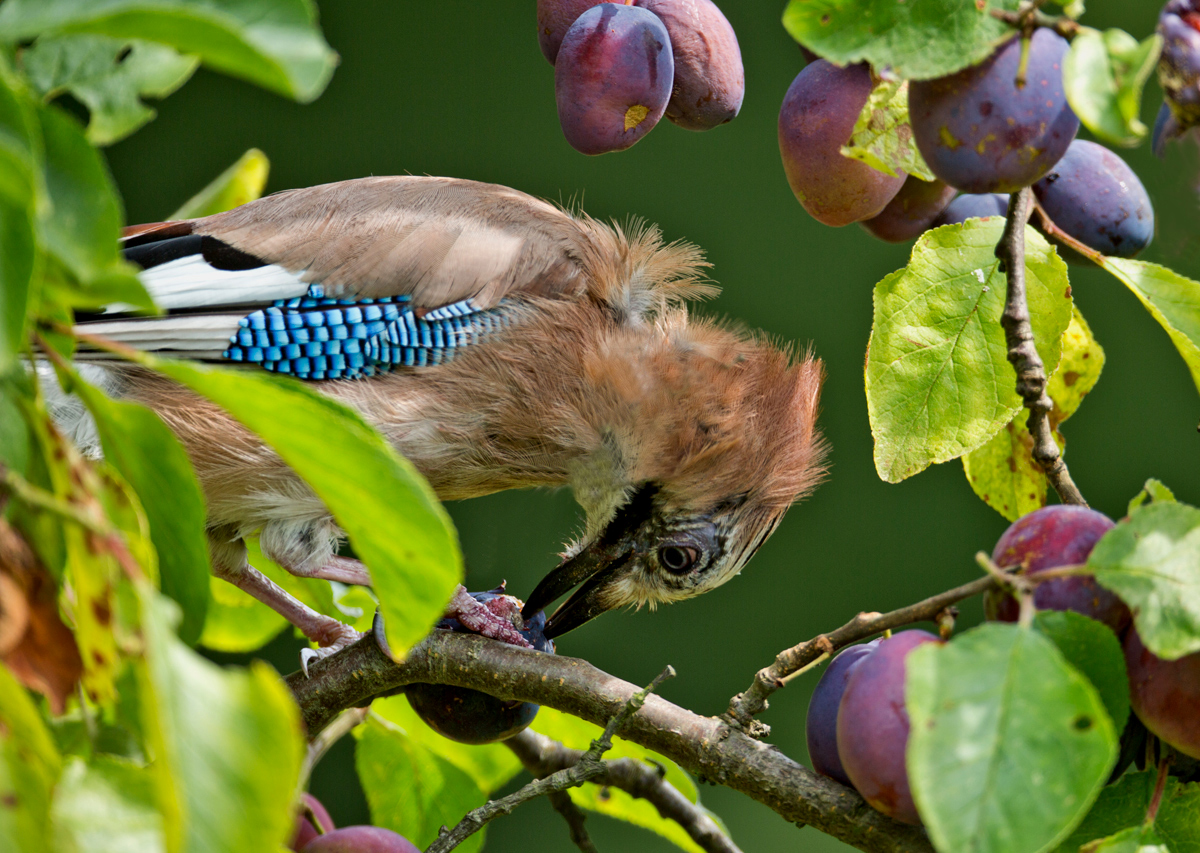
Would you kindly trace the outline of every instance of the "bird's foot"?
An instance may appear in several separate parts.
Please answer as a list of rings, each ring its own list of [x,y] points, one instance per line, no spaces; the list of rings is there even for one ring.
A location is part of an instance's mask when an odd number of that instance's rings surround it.
[[[521,604],[515,597],[499,594],[485,602],[478,601],[460,584],[446,608],[445,616],[456,620],[470,632],[475,633],[513,645],[525,648],[534,648],[519,631],[524,624],[521,615]]]
[[[308,667],[311,662],[330,656],[356,642],[365,635],[349,626],[332,620],[318,624],[313,624],[311,633],[302,626],[299,626],[306,636],[318,643],[318,648],[303,648],[300,653],[301,668],[307,678]]]

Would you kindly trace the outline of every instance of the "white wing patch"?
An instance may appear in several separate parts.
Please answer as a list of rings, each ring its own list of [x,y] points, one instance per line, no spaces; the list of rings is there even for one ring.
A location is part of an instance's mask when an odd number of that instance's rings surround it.
[[[158,307],[168,310],[254,303],[267,303],[307,295],[310,284],[302,280],[302,273],[289,271],[278,265],[269,265],[247,270],[219,270],[209,265],[201,255],[190,255],[139,272],[139,277]],[[121,311],[121,306],[111,306],[106,313]]]

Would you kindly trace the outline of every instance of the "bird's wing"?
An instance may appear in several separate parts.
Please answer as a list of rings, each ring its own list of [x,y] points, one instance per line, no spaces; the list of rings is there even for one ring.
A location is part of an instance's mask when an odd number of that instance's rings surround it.
[[[448,178],[380,176],[278,193],[221,214],[193,220],[127,228],[122,242],[126,258],[143,268],[139,276],[158,305],[173,313],[165,318],[110,318],[82,324],[85,331],[179,356],[247,362],[313,379],[355,376],[396,365],[433,363],[513,320],[512,297],[579,297],[588,289],[589,232],[566,212],[507,187]]]

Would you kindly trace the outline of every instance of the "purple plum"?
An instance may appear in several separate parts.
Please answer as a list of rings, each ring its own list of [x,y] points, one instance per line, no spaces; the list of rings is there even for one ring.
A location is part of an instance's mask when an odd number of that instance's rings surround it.
[[[910,175],[897,194],[877,216],[859,223],[872,235],[887,242],[898,243],[914,239],[930,227],[955,196],[956,190],[939,180],[927,182]]]
[[[968,219],[995,216],[1006,216],[1008,208],[1008,196],[996,193],[986,193],[982,194],[963,194],[955,198],[934,221],[934,226],[963,223]]]
[[[320,823],[322,831],[326,833],[337,828],[327,810],[319,800],[308,792],[301,794],[301,808],[297,816],[295,833],[289,845],[290,850],[299,851],[309,842],[320,835],[307,816],[304,807],[309,808]]]
[[[1162,660],[1145,648],[1135,628],[1131,629],[1125,639],[1124,646],[1133,710],[1149,731],[1184,754],[1200,760],[1200,653],[1194,653],[1172,661]]]
[[[880,642],[878,639],[865,644],[851,646],[843,650],[832,660],[816,686],[810,699],[806,720],[807,746],[814,770],[847,786],[851,784],[837,751],[837,726],[838,708],[849,678],[858,664],[877,649]]]
[[[374,826],[357,825],[338,829],[314,839],[302,848],[301,853],[421,853],[418,847],[403,836],[390,830]]]
[[[567,31],[583,12],[597,4],[597,0],[537,0],[537,20],[539,44],[543,53],[549,62],[554,65],[564,37]]]

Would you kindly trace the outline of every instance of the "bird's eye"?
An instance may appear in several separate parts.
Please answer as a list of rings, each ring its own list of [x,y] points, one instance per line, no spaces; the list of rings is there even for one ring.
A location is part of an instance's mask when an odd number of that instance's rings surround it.
[[[658,555],[659,561],[664,568],[673,573],[682,573],[691,569],[699,558],[699,552],[696,548],[685,546],[665,546],[659,550]]]

